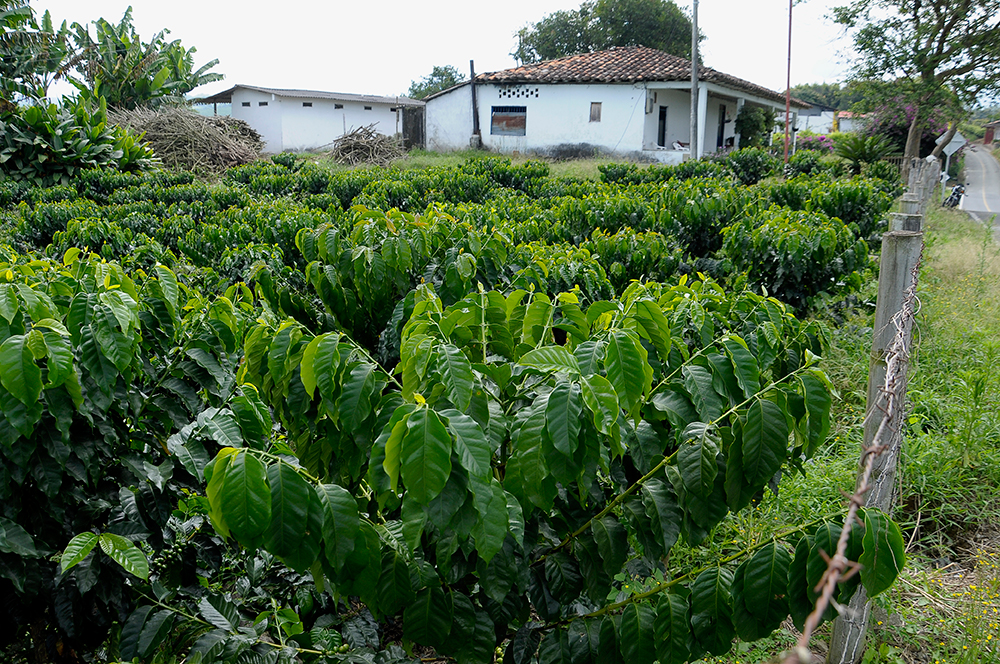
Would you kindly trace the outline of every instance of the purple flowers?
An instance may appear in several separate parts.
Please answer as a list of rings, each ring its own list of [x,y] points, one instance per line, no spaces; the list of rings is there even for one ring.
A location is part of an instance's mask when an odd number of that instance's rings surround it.
[[[829,153],[833,151],[833,142],[827,135],[816,135],[814,136],[801,136],[797,138],[796,144],[797,150],[811,150],[824,153]]]

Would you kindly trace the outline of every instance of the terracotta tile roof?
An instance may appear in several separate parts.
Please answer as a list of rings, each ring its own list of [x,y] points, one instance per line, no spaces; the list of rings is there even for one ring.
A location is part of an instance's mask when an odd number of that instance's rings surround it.
[[[689,60],[647,47],[637,46],[618,48],[566,57],[522,66],[501,71],[480,74],[476,78],[477,82],[503,83],[599,83],[675,81],[690,80],[691,64]],[[775,102],[785,102],[784,94],[705,66],[699,66],[699,80],[714,83],[748,93]],[[807,102],[792,98],[792,105],[805,109],[810,106]]]

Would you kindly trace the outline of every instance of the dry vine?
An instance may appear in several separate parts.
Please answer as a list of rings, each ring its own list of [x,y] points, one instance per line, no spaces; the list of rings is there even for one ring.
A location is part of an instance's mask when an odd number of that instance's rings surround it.
[[[874,416],[876,410],[882,414],[882,418],[869,446],[862,451],[861,460],[863,470],[855,491],[849,498],[849,506],[833,557],[824,556],[827,560],[827,567],[816,589],[820,594],[814,609],[806,619],[803,630],[795,646],[783,660],[783,664],[808,664],[813,661],[808,643],[831,602],[838,583],[849,578],[860,571],[858,565],[849,561],[845,554],[853,524],[859,521],[857,510],[865,505],[865,496],[870,489],[869,481],[877,458],[892,447],[892,437],[898,435],[901,411],[906,387],[906,372],[910,356],[911,334],[919,302],[916,293],[921,260],[919,258],[911,273],[911,283],[905,292],[901,309],[891,320],[897,331],[886,352],[886,376],[877,401],[866,415],[866,419]]]

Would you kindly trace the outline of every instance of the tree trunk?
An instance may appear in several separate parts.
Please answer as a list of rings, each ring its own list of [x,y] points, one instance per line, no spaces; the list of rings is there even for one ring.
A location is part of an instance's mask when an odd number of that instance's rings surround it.
[[[35,656],[35,664],[48,664],[49,660],[46,643],[45,624],[42,620],[36,619],[30,623],[30,630],[32,645]]]
[[[902,178],[905,183],[908,179],[910,159],[915,158],[919,158],[919,154],[921,130],[921,106],[917,105],[909,128],[904,152],[903,169]]]
[[[944,149],[954,137],[958,129],[958,121],[954,121],[950,123],[949,129],[941,142],[937,144],[931,154],[934,158],[939,158]]]

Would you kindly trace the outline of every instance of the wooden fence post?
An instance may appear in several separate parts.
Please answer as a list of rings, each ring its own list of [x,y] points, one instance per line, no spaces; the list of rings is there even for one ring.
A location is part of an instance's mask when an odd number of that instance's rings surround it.
[[[885,383],[887,350],[897,332],[892,320],[902,309],[906,290],[910,287],[923,247],[920,215],[903,213],[894,215],[890,223],[896,226],[883,236],[877,301],[869,375],[863,445],[866,450],[871,445],[884,417],[883,411],[878,408],[879,390]],[[834,623],[826,664],[858,664],[863,654],[871,607],[864,587],[860,587]],[[901,450],[901,427],[903,414],[901,408],[894,412],[890,427],[892,433],[888,449],[875,460],[868,493],[865,497],[865,505],[891,514],[895,474]],[[906,368],[904,363],[902,376],[896,388],[901,391],[896,402],[902,405],[906,387]],[[927,168],[923,173],[933,173],[933,168]]]

